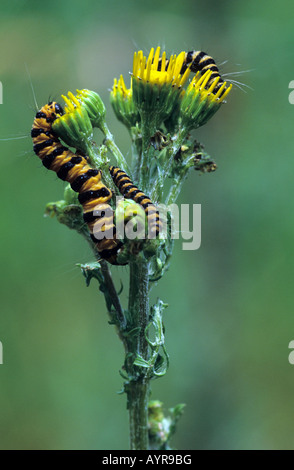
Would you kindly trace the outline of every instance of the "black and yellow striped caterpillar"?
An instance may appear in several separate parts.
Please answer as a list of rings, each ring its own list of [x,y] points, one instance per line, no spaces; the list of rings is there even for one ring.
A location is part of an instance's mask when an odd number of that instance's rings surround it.
[[[191,71],[194,73],[200,72],[205,73],[208,69],[212,72],[210,77],[206,85],[207,90],[214,80],[219,77],[218,85],[214,88],[213,93],[216,94],[220,87],[224,82],[220,75],[219,70],[213,58],[206,53],[202,51],[190,51],[185,54],[185,58],[180,73],[183,74],[187,69],[190,66]],[[161,70],[162,59],[159,59],[158,70]],[[166,71],[169,64],[169,59],[166,59],[165,69]]]
[[[129,176],[123,171],[119,167],[111,166],[109,170],[113,180],[122,195],[127,198],[133,200],[144,208],[145,214],[147,218],[148,228],[148,238],[152,239],[157,237],[162,227],[162,222],[160,218],[159,212],[148,196],[147,196],[140,190],[135,186]]]
[[[114,213],[111,207],[108,203],[112,196],[112,192],[101,181],[102,171],[90,167],[85,157],[73,153],[67,148],[63,146],[58,137],[52,129],[52,123],[63,114],[62,106],[55,102],[50,102],[44,106],[36,114],[31,132],[34,145],[33,149],[46,168],[56,172],[57,176],[61,179],[70,183],[73,190],[79,194],[78,198],[83,208],[83,217],[85,222],[88,226],[91,237],[95,243],[100,256],[112,264],[119,264],[117,261],[117,255],[123,244],[120,240],[116,238],[116,228],[114,224]]]

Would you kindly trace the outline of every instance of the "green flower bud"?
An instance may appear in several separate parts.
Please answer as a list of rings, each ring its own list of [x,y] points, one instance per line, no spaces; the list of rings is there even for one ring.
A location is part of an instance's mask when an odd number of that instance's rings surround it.
[[[233,86],[231,85],[227,87],[225,81],[216,93],[215,90],[219,81],[219,77],[213,80],[209,88],[206,88],[212,74],[212,70],[207,70],[202,76],[199,71],[195,76],[189,85],[182,98],[180,108],[180,114],[179,118],[181,126],[186,128],[188,131],[199,127],[205,124],[215,113],[218,110]]]
[[[123,76],[121,75],[119,80],[114,79],[114,84],[110,94],[110,101],[117,118],[119,120],[128,128],[135,127],[140,120],[140,116],[138,111],[134,103],[132,93],[132,88],[127,89],[124,82]]]
[[[87,111],[79,105],[75,107],[74,106],[68,107],[70,106],[65,107],[65,113],[54,121],[52,127],[54,131],[66,144],[79,150],[85,154],[89,154],[89,147],[90,149],[93,136],[93,128],[90,120]],[[63,97],[66,101],[67,97]]]
[[[44,216],[53,218],[54,216],[57,218],[58,222],[63,224],[67,226],[68,228],[76,230],[81,233],[84,231],[83,211],[81,205],[77,204],[68,204],[63,200],[60,201],[47,203]]]
[[[76,100],[81,104],[82,108],[86,109],[93,127],[97,127],[98,128],[103,129],[105,121],[106,109],[104,104],[100,97],[96,92],[85,89],[81,90],[77,90]]]

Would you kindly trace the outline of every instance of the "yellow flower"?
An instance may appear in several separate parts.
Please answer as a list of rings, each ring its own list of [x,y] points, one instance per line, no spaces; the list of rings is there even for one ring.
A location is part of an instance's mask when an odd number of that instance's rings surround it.
[[[110,98],[114,110],[117,116],[129,129],[137,125],[145,136],[147,128],[152,137],[163,123],[168,133],[176,132],[181,127],[189,130],[203,125],[219,108],[229,93],[232,87],[223,82],[220,76],[214,79],[215,73],[211,70],[197,72],[188,86],[184,89],[191,71],[190,68],[192,63],[187,66],[187,54],[183,51],[177,55],[173,55],[167,59],[166,52],[162,52],[158,46],[156,50],[152,48],[148,56],[144,56],[142,50],[134,53],[131,83],[130,88],[126,87],[123,77],[121,75],[119,80],[115,79]]]
[[[194,97],[200,93],[200,99],[203,100],[208,99],[212,103],[221,104],[224,100],[230,91],[233,85],[227,87],[227,83],[225,82],[216,90],[218,84],[221,77],[217,77],[211,84],[207,89],[207,85],[209,82],[213,71],[207,70],[202,76],[200,72],[197,72],[195,76],[189,85],[186,92],[188,94],[194,94]]]
[[[232,89],[232,85],[227,86],[226,81],[219,85],[220,76],[213,80],[211,80],[212,71],[208,70],[203,74],[198,71],[182,96],[180,111],[180,118],[181,126],[190,130],[201,126],[206,123],[219,108],[231,90]]]
[[[66,104],[65,108],[65,112],[68,113],[73,112],[77,109],[84,108],[87,112],[93,127],[103,128],[105,120],[106,109],[99,95],[95,92],[87,89],[82,90],[76,90],[78,95],[74,96],[72,92],[68,92],[68,98],[62,95],[63,98]]]
[[[114,84],[111,93],[115,99],[119,94],[123,99],[130,99],[132,96],[132,89],[127,89],[122,75],[121,74],[119,80],[115,79],[114,80]]]
[[[89,147],[93,137],[93,128],[87,111],[70,91],[68,94],[69,98],[63,95],[62,96],[66,104],[64,109],[65,113],[54,121],[52,127],[59,137],[63,139],[66,144],[79,150],[84,153],[88,154]]]
[[[68,97],[64,95],[61,95],[65,103],[66,103],[64,109],[67,114],[74,112],[76,108],[81,108],[81,104],[73,94],[73,93],[69,91],[68,93]]]
[[[172,55],[169,60],[168,68],[165,71],[166,57],[165,51],[160,58],[160,47],[157,47],[156,52],[152,47],[147,60],[142,51],[134,52],[133,69],[132,75],[134,80],[142,80],[143,82],[161,86],[167,84],[181,88],[186,82],[190,73],[190,69],[188,67],[184,74],[180,74],[185,57],[185,52],[183,51],[178,55]]]
[[[178,55],[172,55],[168,61],[168,65],[166,68],[166,55],[165,51],[160,58],[160,47],[157,47],[156,51],[152,48],[147,59],[141,50],[134,53],[132,77],[133,100],[139,111],[143,125],[153,128],[153,132],[165,121],[170,117],[173,112],[179,105],[182,89],[188,78],[190,71],[188,67],[184,74],[180,74],[185,58],[185,52],[182,52]]]

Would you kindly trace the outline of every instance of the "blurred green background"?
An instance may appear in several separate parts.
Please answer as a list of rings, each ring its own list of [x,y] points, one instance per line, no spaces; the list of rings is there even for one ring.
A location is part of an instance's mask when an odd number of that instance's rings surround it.
[[[179,449],[294,449],[294,367],[288,363],[288,343],[294,339],[293,282],[294,277],[293,248],[294,233],[293,206],[294,141],[293,136],[294,108],[288,101],[289,82],[294,79],[293,43],[293,2],[289,0],[249,2],[205,0],[134,1],[102,0],[67,1],[5,0],[0,5],[0,79],[3,85],[3,103],[0,107],[1,209],[1,295],[0,340],[3,344],[4,364],[0,366],[0,449],[128,449],[128,421],[125,396],[117,395],[123,382],[118,372],[123,362],[123,350],[113,328],[108,325],[103,298],[94,282],[88,289],[75,263],[92,261],[92,255],[80,236],[54,221],[43,217],[45,203],[63,198],[63,183],[45,169],[33,152],[29,134],[35,112],[31,80],[39,107],[51,97],[60,100],[60,94],[80,87],[97,90],[108,106],[108,123],[120,147],[129,153],[128,132],[115,119],[109,104],[109,88],[121,72],[126,77],[131,68],[133,51],[161,45],[170,53],[193,49],[206,51],[222,64],[221,73],[251,70],[236,78],[250,87],[243,91],[235,87],[224,106],[209,123],[195,134],[218,164],[218,172],[206,175],[190,174],[179,202],[202,204],[202,247],[196,252],[183,251],[178,240],[170,270],[153,292],[154,299],[158,296],[170,304],[165,316],[167,349],[170,355],[170,369],[165,377],[153,382],[152,398],[163,400],[167,409],[180,402],[187,404],[172,445]],[[115,268],[117,282],[127,276],[127,268]]]

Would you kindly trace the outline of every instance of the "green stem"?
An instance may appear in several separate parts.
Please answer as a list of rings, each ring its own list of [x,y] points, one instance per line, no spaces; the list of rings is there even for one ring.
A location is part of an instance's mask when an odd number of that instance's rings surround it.
[[[149,380],[141,369],[132,364],[137,355],[148,361],[149,347],[145,337],[145,330],[149,321],[149,287],[148,264],[143,257],[138,257],[130,262],[130,278],[129,301],[129,313],[133,327],[138,329],[139,333],[135,336],[135,340],[130,341],[129,348],[129,355],[132,359],[132,363],[128,366],[128,372],[131,379],[128,383],[126,389],[128,397],[128,403],[130,426],[130,448],[133,450],[148,450],[148,404],[150,387]]]
[[[142,156],[142,137],[140,132],[138,128],[132,127],[130,130],[131,139],[132,153],[132,164],[131,162],[132,175],[135,181],[139,181],[139,174]]]
[[[129,174],[129,169],[126,161],[123,155],[120,150],[117,146],[114,141],[114,138],[106,124],[104,124],[101,128],[101,129],[105,135],[105,138],[104,143],[106,146],[112,153],[115,157],[118,165],[121,169]]]
[[[149,390],[149,381],[146,379],[141,379],[131,384],[128,391],[129,412],[130,428],[130,450],[148,450],[149,446],[148,433],[148,412]]]
[[[123,310],[121,305],[120,300],[115,287],[113,281],[109,267],[109,266],[105,260],[100,260],[101,270],[103,274],[105,282],[106,287],[107,285],[108,292],[112,300],[113,307],[115,308],[116,312],[117,320],[119,324],[119,329],[120,331],[124,331],[126,326],[126,321]],[[122,338],[121,334],[120,337]]]
[[[187,176],[188,172],[188,171],[180,174],[175,177],[174,177],[172,186],[171,186],[170,190],[166,199],[166,205],[168,206],[171,204],[175,203],[181,191],[184,182]]]
[[[142,190],[145,192],[150,184],[150,141],[151,137],[156,131],[156,123],[153,116],[150,118],[150,114],[142,113],[141,116],[142,122],[141,127],[142,125],[142,151],[140,156],[140,160],[138,163],[138,173],[140,178],[139,185]]]
[[[186,129],[179,129],[178,133],[174,137],[171,145],[164,150],[165,153],[164,158],[164,163],[162,164],[162,168],[158,167],[158,174],[152,189],[151,194],[151,199],[154,201],[161,201],[164,186],[164,182],[170,178],[171,170],[175,156],[183,143],[187,137],[187,133]],[[173,183],[168,196],[166,200],[166,205],[174,202],[180,192],[183,181],[180,179],[184,177],[182,173],[174,177]]]

